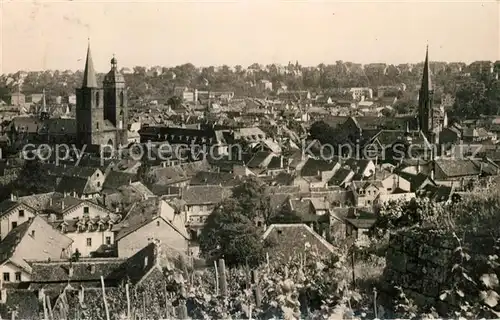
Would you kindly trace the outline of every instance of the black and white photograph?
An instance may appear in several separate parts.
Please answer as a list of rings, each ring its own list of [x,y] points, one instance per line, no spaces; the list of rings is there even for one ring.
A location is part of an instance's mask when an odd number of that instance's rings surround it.
[[[499,319],[500,311],[500,1],[251,0],[0,0],[0,320],[171,320],[252,319],[256,320]]]

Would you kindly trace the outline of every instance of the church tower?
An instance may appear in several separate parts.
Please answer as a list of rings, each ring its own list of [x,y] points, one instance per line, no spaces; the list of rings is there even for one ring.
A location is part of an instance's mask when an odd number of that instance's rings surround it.
[[[425,136],[431,144],[436,143],[437,135],[435,131],[437,125],[436,120],[434,116],[433,99],[433,95],[434,91],[432,86],[430,69],[428,55],[428,49],[427,47],[425,60],[423,68],[423,72],[421,85],[419,93],[419,104],[418,109],[419,123],[420,129]]]
[[[123,144],[127,142],[126,134],[128,129],[128,118],[127,95],[124,77],[118,70],[117,64],[117,60],[114,56],[111,60],[111,69],[105,77],[103,82],[104,92],[104,119],[110,121],[112,125],[116,128],[118,137],[117,138],[117,142]],[[122,133],[118,132],[122,130]]]
[[[98,87],[89,44],[87,54],[83,78],[82,88],[76,90],[76,112],[77,134],[78,143],[82,145],[97,145],[102,143],[99,131],[103,129],[103,90]]]

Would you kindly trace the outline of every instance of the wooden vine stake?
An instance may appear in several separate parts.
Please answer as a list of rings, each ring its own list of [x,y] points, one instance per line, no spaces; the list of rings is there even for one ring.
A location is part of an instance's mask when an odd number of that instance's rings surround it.
[[[215,288],[216,290],[215,293],[217,297],[219,294],[219,276],[217,264],[217,261],[214,261],[215,277]]]
[[[106,297],[105,286],[104,279],[102,275],[101,277],[101,281],[102,289],[103,299],[106,315],[106,319],[109,320],[110,320],[110,317],[109,310]]]
[[[256,307],[259,308],[261,307],[262,296],[262,292],[259,283],[258,272],[257,270],[253,270],[252,273],[252,283],[254,295],[255,303],[256,303]]]
[[[133,319],[131,317],[131,309],[130,298],[129,285],[128,282],[125,286],[126,293],[127,305],[127,319],[129,320]]]
[[[179,299],[178,314],[177,313],[178,318],[183,320],[188,319],[188,315],[187,311],[186,300],[187,295],[185,286],[184,283],[181,287],[181,298]]]
[[[219,271],[219,285],[221,293],[222,296],[226,297],[227,295],[227,276],[226,272],[225,263],[224,259],[219,259],[218,267]]]
[[[52,307],[51,303],[50,298],[47,294],[46,296],[46,299],[47,305],[49,312],[50,319],[52,319],[53,320],[54,318]]]

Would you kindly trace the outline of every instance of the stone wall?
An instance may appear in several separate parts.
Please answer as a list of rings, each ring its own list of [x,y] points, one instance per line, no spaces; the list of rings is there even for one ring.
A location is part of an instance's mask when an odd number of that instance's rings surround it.
[[[479,265],[476,269],[473,264],[478,258],[493,254],[499,254],[495,250],[495,240],[492,236],[484,235],[459,235],[460,241],[452,233],[438,230],[415,229],[392,234],[386,258],[387,263],[384,272],[384,290],[392,291],[395,286],[403,288],[406,295],[414,299],[418,305],[424,305],[437,306],[443,302],[438,298],[443,291],[449,289],[453,279],[452,269],[456,261],[456,248],[461,246],[465,252],[471,256],[468,268],[472,272],[471,276],[478,279],[483,270]]]

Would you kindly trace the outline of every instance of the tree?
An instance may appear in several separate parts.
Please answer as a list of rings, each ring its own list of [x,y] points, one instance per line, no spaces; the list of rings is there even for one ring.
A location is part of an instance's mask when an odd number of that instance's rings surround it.
[[[141,164],[139,168],[138,167],[137,175],[137,179],[144,184],[144,185],[149,186],[153,185],[156,181],[154,177],[154,176],[151,175],[151,167],[147,161],[147,159],[146,159],[141,162]]]
[[[46,174],[41,162],[37,159],[32,160],[26,160],[22,170],[19,174],[18,179],[13,182],[10,187],[12,191],[20,195],[27,195],[36,194],[54,191],[55,187],[53,178],[52,179]]]
[[[200,249],[204,257],[208,259],[217,259],[224,258],[227,265],[233,266],[249,264],[250,265],[257,265],[263,260],[264,254],[264,246],[257,228],[252,220],[247,215],[248,213],[236,199],[229,199],[221,203],[209,216],[199,238],[200,242]]]
[[[176,96],[172,96],[167,100],[167,104],[171,107],[175,109],[181,106],[183,102],[183,101],[180,97]]]
[[[253,178],[249,178],[239,185],[233,190],[233,198],[238,202],[242,209],[242,213],[248,218],[253,220],[257,218],[262,218],[267,223],[271,215],[270,200],[267,190],[266,185]]]
[[[288,205],[284,205],[281,209],[277,214],[272,217],[271,216],[270,222],[273,224],[287,224],[300,223],[302,222],[302,218],[300,216],[295,210],[291,210],[291,209]]]

